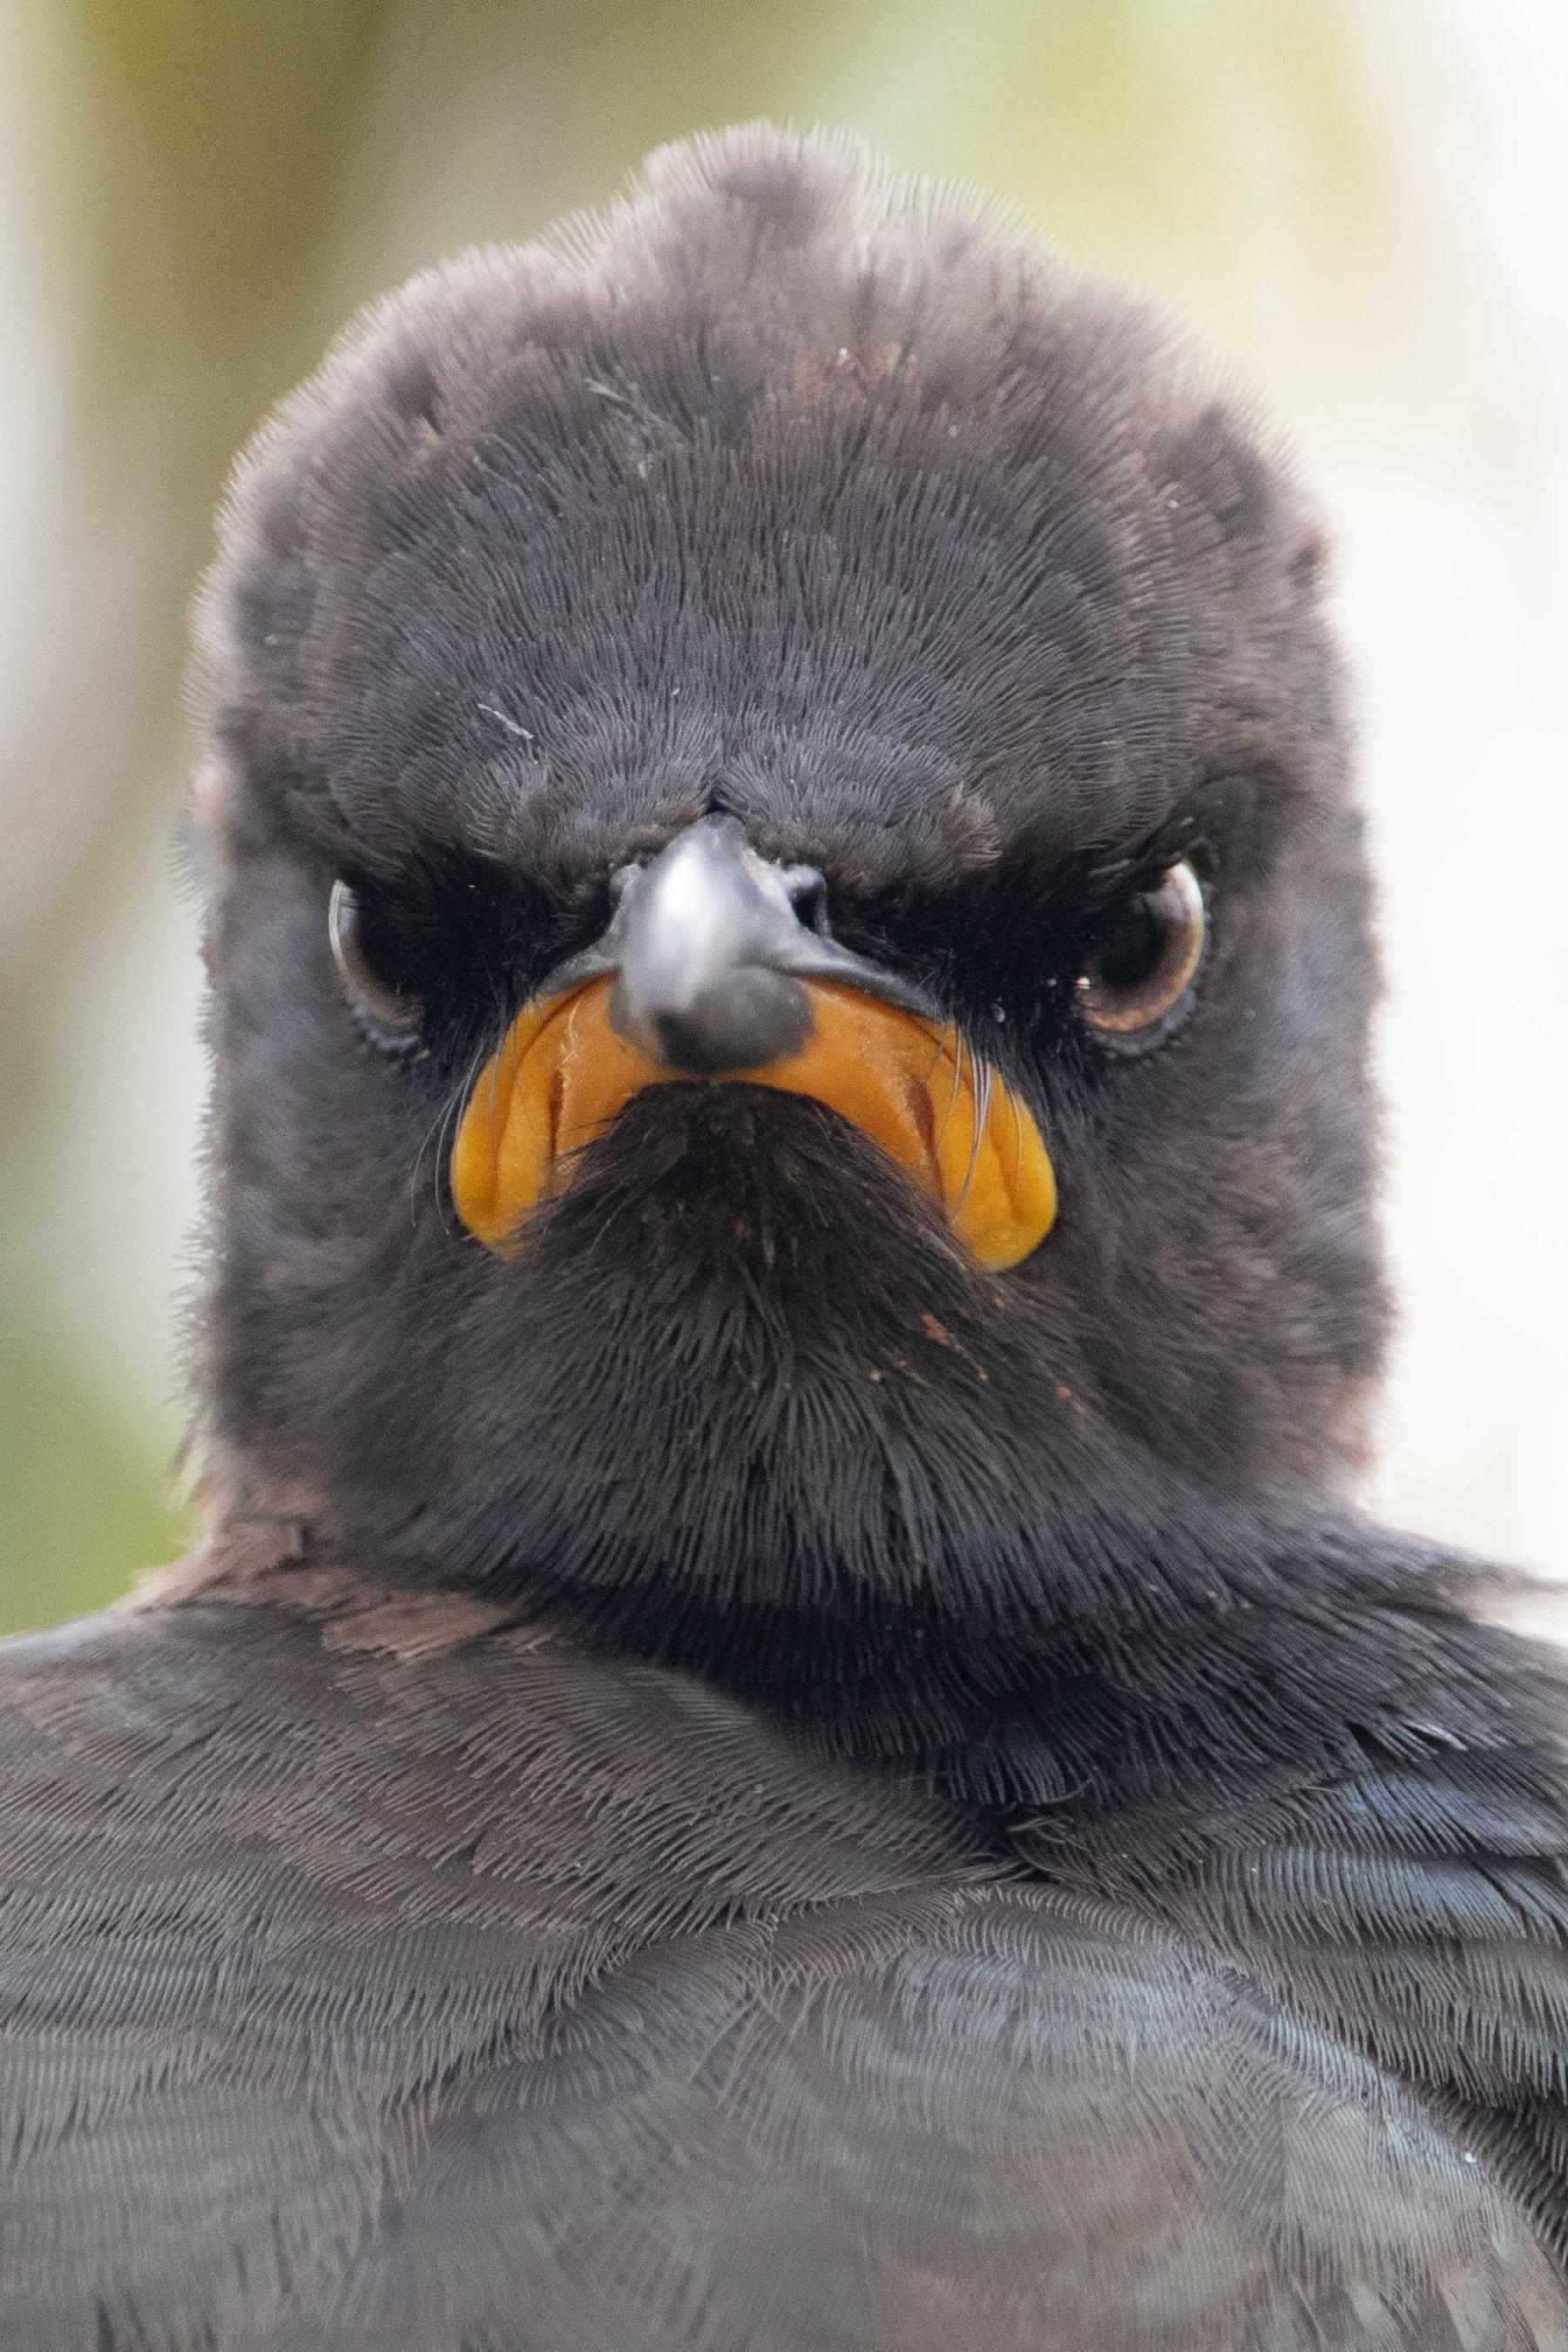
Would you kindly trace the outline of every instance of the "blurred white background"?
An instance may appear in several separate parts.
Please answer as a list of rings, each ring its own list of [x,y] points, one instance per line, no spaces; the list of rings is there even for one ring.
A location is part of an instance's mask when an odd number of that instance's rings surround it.
[[[1563,530],[1568,465],[1568,19],[1556,0],[598,0],[569,11],[501,0],[11,0],[0,16],[0,1625],[44,1621],[105,1598],[179,1537],[161,1493],[183,1418],[175,1313],[190,1264],[203,1070],[196,1037],[199,969],[170,844],[190,754],[179,711],[183,621],[228,453],[358,301],[465,242],[526,236],[564,205],[604,199],[647,146],[706,123],[759,113],[859,128],[899,165],[973,177],[1014,197],[1054,245],[1162,299],[1289,425],[1340,541],[1340,611],[1362,684],[1365,794],[1374,826],[1391,989],[1380,1048],[1389,1106],[1389,1226],[1404,1311],[1374,1502],[1394,1518],[1543,1569],[1568,1565],[1568,1492],[1557,1458],[1568,1415],[1568,999]]]

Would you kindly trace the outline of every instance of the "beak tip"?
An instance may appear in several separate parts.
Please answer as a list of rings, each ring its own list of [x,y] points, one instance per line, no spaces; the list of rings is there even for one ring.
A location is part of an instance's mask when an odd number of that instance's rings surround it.
[[[706,1077],[762,1068],[801,1052],[809,1038],[813,1024],[809,994],[799,980],[782,971],[755,965],[741,967],[730,974],[723,988],[709,988],[686,1001],[644,1002],[622,968],[612,987],[608,1007],[609,1023],[619,1036],[660,1066],[675,1074]]]

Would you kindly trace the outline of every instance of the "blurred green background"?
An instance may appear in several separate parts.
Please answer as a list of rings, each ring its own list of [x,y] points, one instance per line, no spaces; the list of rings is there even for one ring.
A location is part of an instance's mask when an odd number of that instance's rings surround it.
[[[1391,1226],[1407,1307],[1376,1501],[1401,1517],[1543,1565],[1564,1558],[1565,1100],[1563,499],[1568,33],[1547,0],[6,0],[0,33],[0,1630],[96,1606],[182,1540],[168,1477],[184,1416],[178,1325],[194,1269],[201,1090],[195,924],[170,846],[191,752],[179,711],[184,621],[229,453],[359,301],[468,241],[525,238],[561,209],[603,200],[647,147],[697,127],[758,114],[859,128],[899,165],[972,177],[1006,193],[1067,252],[1152,289],[1291,422],[1342,539],[1341,608],[1364,679],[1363,739],[1394,988],[1381,1045],[1390,1099]]]

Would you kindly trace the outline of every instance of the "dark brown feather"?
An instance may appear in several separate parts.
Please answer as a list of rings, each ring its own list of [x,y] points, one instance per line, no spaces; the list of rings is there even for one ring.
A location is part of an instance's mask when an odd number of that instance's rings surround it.
[[[1376,2344],[1514,2351],[1568,2342],[1563,2301],[1516,2210],[1401,2090],[1187,1939],[1146,1925],[1147,1909],[1009,1880],[950,1805],[806,1761],[737,1705],[667,1672],[593,1662],[539,1630],[500,1627],[409,1658],[405,1603],[340,1579],[331,1616],[208,1601],[12,1644],[3,1664],[0,1999],[0,2344],[16,2352],[116,2347],[373,2347],[378,2352],[870,2347],[935,2352],[959,2339],[1010,2352],[1216,2352]]]
[[[1321,534],[1279,457],[1142,309],[1043,259],[967,200],[885,179],[851,143],[751,129],[658,158],[626,206],[533,248],[459,262],[382,307],[266,432],[237,478],[203,625],[215,1090],[211,1259],[200,1376],[207,1548],[154,1605],[12,1647],[0,1661],[0,2352],[1528,2352],[1568,2348],[1568,1803],[1562,1675],[1465,1613],[1461,1566],[1341,1508],[1384,1333],[1365,1034],[1377,977],[1339,660],[1321,607]],[[605,931],[617,873],[714,814],[819,877],[821,919],[935,1006],[1034,1115],[1056,1163],[1062,1213],[1046,1244],[1003,1279],[981,1272],[890,1161],[826,1107],[742,1085],[658,1087],[631,1100],[509,1253],[483,1250],[454,1217],[445,1153],[467,1089],[524,1001]],[[1182,1024],[1140,1058],[1103,1052],[1078,1010],[1096,929],[1176,857],[1201,868],[1208,940]],[[328,946],[333,880],[352,890],[372,967],[420,1024],[393,1055],[349,1004]]]

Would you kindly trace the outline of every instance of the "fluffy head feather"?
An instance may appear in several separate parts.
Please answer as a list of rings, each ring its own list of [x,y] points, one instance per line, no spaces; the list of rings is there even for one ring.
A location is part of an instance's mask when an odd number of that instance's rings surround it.
[[[229,1507],[293,1513],[320,1547],[353,1540],[407,1577],[545,1592],[677,1655],[734,1655],[753,1622],[773,1664],[798,1638],[814,1666],[923,1609],[984,1622],[1094,1580],[1185,1496],[1264,1496],[1335,1476],[1352,1450],[1382,1334],[1363,1055],[1373,971],[1337,664],[1318,605],[1321,539],[1286,470],[1142,308],[1052,265],[970,199],[884,177],[852,142],[751,128],[657,155],[626,203],[525,250],[482,253],[420,280],[368,316],[266,431],[238,473],[201,628],[220,863],[214,913],[218,1083],[208,1432],[230,1469]],[[529,990],[605,921],[612,872],[715,809],[740,816],[760,851],[821,868],[837,934],[921,980],[1037,1111],[1062,1183],[1059,1226],[1016,1273],[982,1275],[867,1141],[820,1107],[742,1088],[666,1087],[633,1101],[510,1263],[482,1253],[450,1215],[444,1151],[466,1085]],[[1165,1048],[1134,1063],[1098,1055],[1071,1007],[1084,927],[1132,877],[1192,845],[1212,882],[1213,941],[1194,1017]],[[426,1007],[423,1053],[389,1062],[358,1034],[326,954],[325,898],[338,874],[362,892],[384,957]]]

